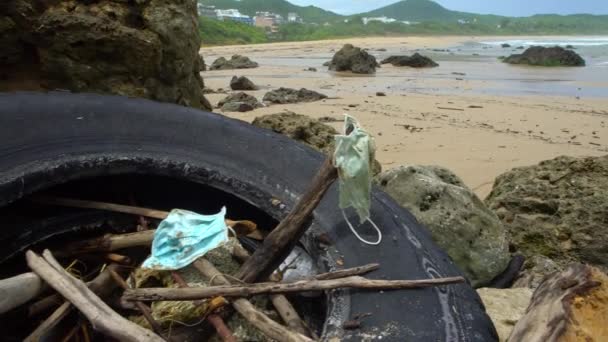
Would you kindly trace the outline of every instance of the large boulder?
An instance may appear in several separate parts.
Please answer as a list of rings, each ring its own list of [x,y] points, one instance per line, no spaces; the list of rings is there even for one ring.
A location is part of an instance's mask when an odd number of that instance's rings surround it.
[[[568,267],[565,271],[556,273],[545,279],[536,290],[532,297],[531,303],[525,314],[518,322],[509,337],[509,341],[552,341],[567,342],[590,341],[608,341],[608,276],[596,268],[587,265],[575,264]]]
[[[415,68],[437,67],[438,65],[437,63],[428,57],[418,54],[420,53],[416,53],[411,56],[402,55],[404,56],[391,56],[383,60],[380,64],[391,64],[394,66],[407,66]]]
[[[336,129],[317,120],[304,115],[297,114],[292,112],[281,113],[266,115],[255,118],[252,124],[255,126],[271,130],[284,135],[301,142],[319,151],[328,155],[333,153],[335,145],[334,136],[339,134]],[[372,165],[372,171],[374,175],[381,172],[381,164],[375,159]]]
[[[249,79],[247,77],[241,76],[242,77],[233,76],[233,77],[230,82],[230,88],[233,90],[256,90],[258,89],[256,85]]]
[[[558,46],[552,47],[532,46],[526,50],[521,54],[514,54],[504,59],[504,62],[512,64],[524,64],[536,66],[585,66],[585,60],[575,52]]]
[[[0,57],[1,65],[0,90],[42,90],[65,89],[76,92],[95,92],[147,98],[205,109],[212,109],[202,92],[204,84],[199,72],[201,68],[198,52],[200,45],[200,34],[198,30],[196,4],[192,1],[151,0],[147,1],[113,1],[109,0],[89,1],[62,0],[50,1],[15,0],[1,4],[0,27]]]
[[[213,62],[209,69],[210,70],[221,70],[240,69],[257,68],[259,65],[255,62],[250,60],[248,57],[239,55],[233,55],[229,61],[225,57],[220,57]]]
[[[444,168],[436,166],[403,166],[381,173],[376,180],[378,185],[401,205],[410,210],[417,219],[429,229],[435,242],[446,251],[463,272],[474,287],[487,285],[507,268],[510,258],[505,230],[500,221],[455,174]]]
[[[277,104],[283,104],[303,102],[312,102],[321,100],[327,98],[327,96],[323,94],[310,90],[303,88],[298,90],[289,88],[285,88],[281,87],[281,88],[271,91],[265,94],[263,98],[263,101],[269,102]]]
[[[533,293],[532,289],[525,288],[507,289],[482,288],[477,291],[482,300],[487,312],[496,328],[500,342],[506,342],[518,321],[523,317],[529,305]]]
[[[374,74],[378,65],[375,57],[363,50],[350,44],[345,44],[342,49],[336,52],[328,66],[329,66],[329,70],[338,71],[350,71],[354,73],[365,74]]]
[[[509,231],[511,248],[527,257],[542,255],[551,259],[562,265],[575,261],[595,265],[605,270],[608,269],[608,206],[608,156],[599,157],[575,158],[562,156],[552,160],[544,161],[535,166],[517,168],[498,177],[486,202],[497,214]]]
[[[225,98],[221,100],[218,104],[222,111],[229,112],[244,112],[251,111],[255,109],[263,106],[255,97],[242,92],[231,94]]]

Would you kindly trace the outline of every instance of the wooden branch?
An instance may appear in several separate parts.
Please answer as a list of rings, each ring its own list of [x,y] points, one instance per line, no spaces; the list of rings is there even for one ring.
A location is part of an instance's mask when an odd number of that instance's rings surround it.
[[[302,319],[298,313],[295,309],[291,304],[285,295],[279,294],[269,296],[274,307],[285,324],[292,330],[298,333],[308,337],[313,337],[313,333]]]
[[[307,342],[312,340],[305,336],[289,330],[271,319],[263,313],[256,309],[255,306],[245,299],[240,298],[233,301],[232,305],[238,313],[242,315],[245,319],[262,332],[269,338],[282,342]],[[222,284],[230,284],[229,280],[220,273],[210,262],[203,258],[199,258],[193,265],[202,274],[206,277]],[[189,289],[178,289],[181,290],[191,290]]]
[[[270,296],[271,302],[287,326],[289,328],[296,332],[308,337],[316,337],[316,334],[311,330],[285,296],[281,294],[277,294]],[[233,246],[232,255],[238,260],[243,263],[252,255],[237,241],[237,243]],[[274,272],[269,278],[270,281],[280,281],[279,276]]]
[[[163,330],[159,323],[153,318],[151,310],[148,306],[140,301],[135,301],[135,304],[138,309],[151,326],[154,332],[166,340],[169,340],[163,335]],[[130,289],[129,285],[125,282],[123,278],[113,270],[110,270],[110,274],[114,281],[124,290]]]
[[[102,298],[106,297],[112,292],[114,288],[111,276],[109,272],[111,270],[117,271],[120,269],[118,265],[110,264],[107,268],[91,281],[87,283],[87,286],[97,295]],[[28,309],[28,316],[31,317],[35,316],[51,308],[62,304],[64,301],[63,297],[59,294],[56,293],[46,297],[30,305]]]
[[[65,206],[69,207],[104,210],[123,213],[159,219],[163,220],[168,216],[170,212],[146,208],[104,202],[73,199],[49,196],[38,195],[31,198],[32,201],[39,204]],[[246,235],[251,234],[257,230],[257,225],[251,221],[235,221],[227,219],[225,223],[236,231],[237,235]]]
[[[251,283],[269,277],[279,265],[283,262],[305,231],[308,229],[313,212],[331,185],[338,177],[337,169],[333,165],[331,157],[328,157],[322,165],[320,169],[314,178],[309,189],[304,193],[296,205],[291,211],[269,235],[264,239],[262,244],[246,262],[241,267],[236,277],[248,283]]]
[[[253,295],[318,291],[350,288],[372,290],[394,290],[420,288],[461,283],[465,281],[463,277],[457,277],[415,280],[372,280],[357,276],[353,276],[344,278],[327,280],[303,280],[290,283],[273,283],[275,282],[253,284],[213,286],[201,288],[189,288],[185,289],[169,288],[156,288],[134,289],[125,292],[124,296],[129,300],[154,301],[170,301],[195,300],[219,296],[228,297],[248,297]]]
[[[366,265],[350,268],[319,274],[312,277],[317,280],[327,280],[343,278],[351,276],[363,275],[379,269],[380,265],[376,263],[372,263]]]
[[[42,293],[45,287],[43,282],[36,273],[29,272],[5,279],[0,280],[0,314],[7,312],[27,302]]]
[[[152,332],[137,325],[117,314],[89,289],[86,286],[83,282],[73,277],[62,268],[56,266],[58,264],[49,251],[45,250],[43,254],[44,259],[32,251],[28,251],[26,255],[28,266],[52,287],[60,293],[87,317],[95,329],[105,334],[121,341],[129,341],[138,342],[151,341],[160,342],[164,340]]]
[[[234,336],[225,323],[221,316],[214,314],[210,314],[207,318],[211,325],[213,325],[221,339],[225,342],[238,342]]]
[[[73,307],[70,302],[66,301],[58,294],[56,294],[57,298],[56,301],[63,301],[63,304],[50,315],[40,326],[26,338],[26,341],[31,341],[33,342],[38,341],[45,336],[71,312]],[[110,273],[117,269],[119,265],[111,264],[92,281],[86,285],[96,294],[102,297],[102,298],[107,296],[112,292],[115,287],[110,280]],[[55,296],[47,297],[48,298],[52,298]]]
[[[72,311],[73,307],[70,302],[66,301],[35,329],[29,336],[24,339],[24,342],[36,342],[40,341],[60,322]]]

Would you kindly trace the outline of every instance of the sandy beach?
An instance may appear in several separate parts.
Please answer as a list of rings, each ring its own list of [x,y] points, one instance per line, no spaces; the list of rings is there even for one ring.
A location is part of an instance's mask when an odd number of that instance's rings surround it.
[[[324,41],[202,48],[201,53],[209,65],[216,57],[237,54],[246,55],[261,65],[257,69],[202,72],[207,87],[229,89],[229,79],[235,75],[248,77],[262,89],[249,93],[261,99],[265,92],[278,87],[305,88],[325,93],[331,98],[319,102],[269,106],[245,113],[223,113],[231,117],[251,122],[255,117],[287,110],[317,118],[328,117],[340,120],[344,112],[354,115],[375,137],[378,148],[377,157],[385,169],[411,164],[432,164],[444,166],[454,171],[482,198],[488,194],[497,175],[515,167],[529,165],[561,155],[578,156],[595,156],[608,154],[608,98],[602,95],[608,88],[608,80],[600,73],[607,69],[594,66],[583,68],[547,68],[513,67],[499,62],[495,55],[512,52],[483,47],[488,52],[476,53],[461,47],[474,42],[509,39],[507,37],[397,37],[393,38],[366,38]],[[421,70],[384,65],[375,76],[358,76],[330,73],[322,65],[346,42],[367,49],[379,59],[392,54],[410,54],[417,50],[437,61],[441,67]],[[214,105],[227,94],[208,94]],[[317,73],[303,70],[315,66]],[[340,129],[340,122],[332,122],[332,126]],[[376,92],[384,92],[388,96],[378,97]]]

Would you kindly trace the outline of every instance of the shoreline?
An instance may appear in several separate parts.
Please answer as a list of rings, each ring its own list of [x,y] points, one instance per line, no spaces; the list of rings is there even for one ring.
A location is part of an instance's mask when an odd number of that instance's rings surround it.
[[[257,69],[210,71],[201,73],[208,87],[228,89],[229,80],[233,75],[246,76],[262,88],[257,91],[248,92],[260,100],[267,91],[280,87],[305,88],[324,93],[333,98],[317,102],[269,106],[245,113],[222,113],[228,116],[250,122],[257,116],[282,112],[286,110],[316,118],[327,116],[338,119],[344,111],[354,115],[375,138],[378,148],[377,157],[385,170],[407,164],[440,165],[452,170],[483,199],[489,193],[497,176],[515,167],[531,165],[560,155],[581,156],[595,156],[608,154],[608,99],[601,97],[554,96],[531,94],[506,95],[499,87],[509,83],[492,80],[476,79],[475,74],[486,75],[490,69],[494,74],[500,65],[493,60],[466,60],[461,63],[440,62],[440,68],[418,70],[383,66],[374,77],[355,77],[329,73],[319,66],[330,56],[345,43],[368,48],[376,55],[379,48],[397,51],[419,49],[445,48],[472,37],[409,37],[374,39],[363,38],[297,43],[278,43],[246,46],[238,49],[238,53],[246,55],[261,64]],[[232,46],[201,50],[210,65],[216,55],[229,55],[236,49]],[[227,94],[208,94],[211,104],[215,104]],[[498,86],[498,94],[478,93],[494,86]],[[318,72],[303,71],[305,65],[317,67]],[[530,75],[527,69],[514,69],[526,78]],[[455,76],[450,73],[464,70],[467,76]],[[375,94],[380,90],[388,96],[378,98]],[[329,125],[339,129],[342,123],[336,122]],[[580,85],[567,83],[575,89]],[[459,108],[459,110],[447,110],[440,108]],[[452,70],[456,65],[462,70]],[[550,74],[556,69],[547,69]]]

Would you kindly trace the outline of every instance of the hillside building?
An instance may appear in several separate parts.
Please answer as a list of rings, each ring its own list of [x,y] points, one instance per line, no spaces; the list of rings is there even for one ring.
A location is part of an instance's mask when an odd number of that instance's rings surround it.
[[[303,21],[301,17],[296,13],[292,12],[288,13],[288,20],[286,20],[290,23],[302,23]]]
[[[278,26],[285,22],[282,16],[278,14],[270,12],[256,12],[256,16],[254,18],[255,27],[259,27],[267,29],[273,32],[278,32]]]
[[[197,3],[197,11],[199,16],[203,16],[215,19],[217,19],[217,15],[215,6],[209,6],[199,3]]]
[[[254,25],[254,19],[253,19],[249,16],[243,14],[238,11],[240,10],[234,9],[228,9],[224,10],[216,10],[217,19],[220,20],[230,20],[232,21],[244,23],[248,25]]]

